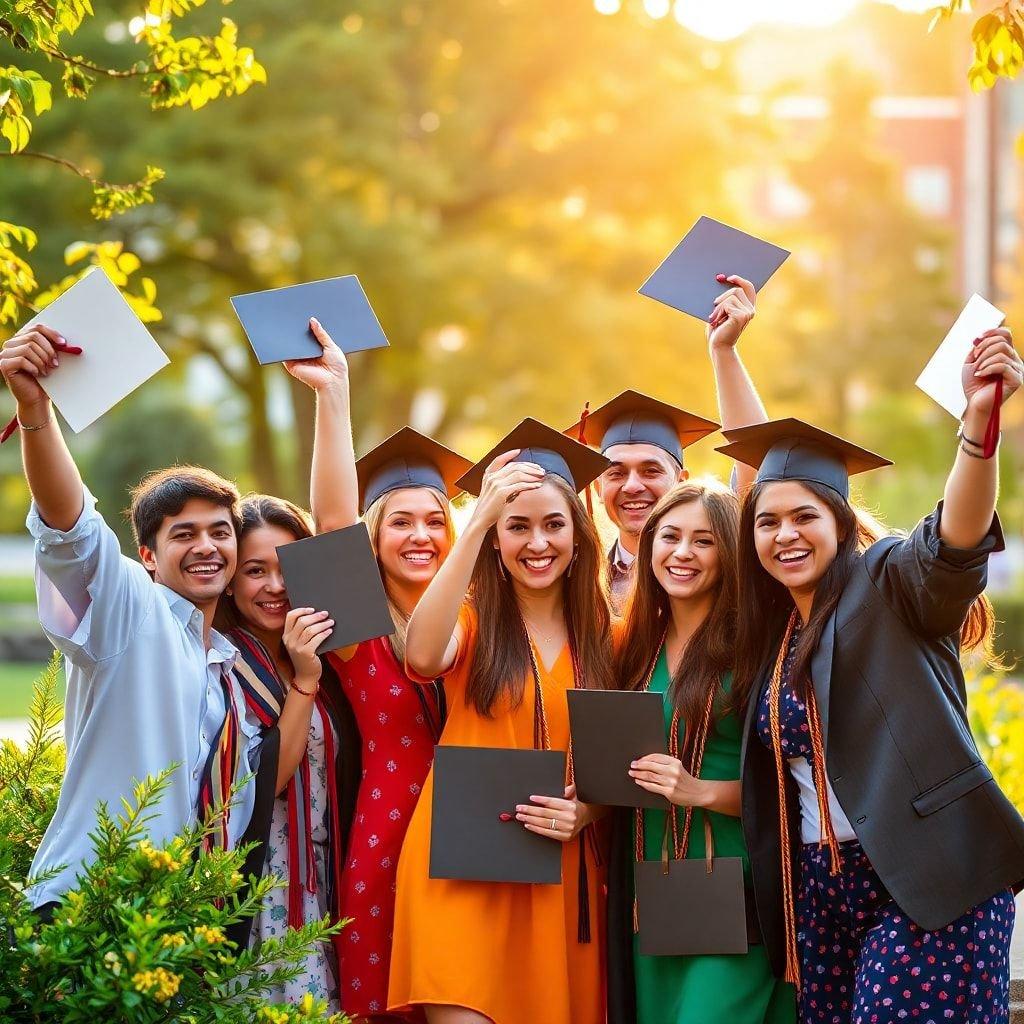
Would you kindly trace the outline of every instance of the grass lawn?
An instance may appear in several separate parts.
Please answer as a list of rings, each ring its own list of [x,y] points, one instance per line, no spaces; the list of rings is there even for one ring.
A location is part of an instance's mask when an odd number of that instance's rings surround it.
[[[0,718],[19,718],[27,716],[32,694],[33,683],[45,666],[41,663],[15,663],[5,662],[0,664]],[[61,692],[63,692],[63,679],[61,679]]]

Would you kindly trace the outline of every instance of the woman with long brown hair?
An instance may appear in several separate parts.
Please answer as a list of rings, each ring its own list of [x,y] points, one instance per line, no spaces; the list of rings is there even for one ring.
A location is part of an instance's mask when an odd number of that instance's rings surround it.
[[[459,483],[479,498],[471,519],[414,612],[408,628],[406,658],[410,672],[426,680],[443,675],[449,712],[441,744],[526,749],[539,745],[567,751],[569,736],[566,690],[582,686],[608,688],[611,682],[610,616],[600,580],[604,561],[596,531],[578,495],[608,464],[604,458],[536,421],[525,421]],[[562,845],[562,883],[542,886],[429,878],[433,777],[431,773],[408,831],[399,869],[390,998],[393,1008],[424,1007],[429,1024],[522,1024],[603,1024],[605,1017],[602,976],[603,910],[600,870],[584,839],[594,811],[578,801],[570,778],[562,798],[535,797],[515,810],[519,826]]]
[[[705,817],[713,838],[715,856],[742,857],[746,876],[750,875],[740,819],[740,721],[731,694],[735,636],[739,502],[732,491],[715,482],[678,483],[660,499],[640,533],[634,580],[625,609],[616,659],[616,678],[619,688],[663,693],[669,754],[652,753],[636,761],[629,773],[641,789],[664,796],[672,808],[617,812],[609,881],[609,1024],[692,1024],[793,1022],[792,990],[777,983],[762,945],[753,945],[746,955],[649,956],[641,954],[633,923],[633,863],[659,859],[667,827],[679,856],[705,858]]]
[[[943,501],[906,537],[884,537],[871,543],[849,499],[849,475],[888,464],[887,460],[795,419],[727,431],[726,453],[758,469],[757,481],[745,499],[741,522],[737,687],[748,703],[743,764],[743,821],[751,856],[758,916],[775,971],[798,984],[801,1022],[891,1021],[918,1017],[975,1023],[1008,1019],[1009,944],[1014,915],[1013,888],[1024,878],[1024,822],[993,779],[970,733],[960,655],[970,644],[984,643],[989,610],[982,600],[989,554],[1003,546],[995,505],[997,483],[995,418],[1000,404],[1021,386],[1022,364],[1006,328],[979,337],[962,368],[967,407]]]

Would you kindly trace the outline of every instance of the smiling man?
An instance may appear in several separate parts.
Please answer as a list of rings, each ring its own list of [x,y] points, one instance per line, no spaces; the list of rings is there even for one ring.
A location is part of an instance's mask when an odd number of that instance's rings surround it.
[[[235,784],[258,769],[259,729],[230,673],[236,649],[211,627],[216,604],[236,568],[238,491],[232,483],[198,467],[174,467],[149,476],[132,494],[131,517],[142,564],[124,556],[81,479],[40,383],[64,358],[72,358],[61,335],[40,325],[10,339],[0,353],[0,371],[16,400],[25,474],[33,499],[26,524],[36,541],[36,583],[40,622],[53,644],[65,657],[67,692],[65,710],[66,773],[55,813],[32,864],[32,875],[56,872],[33,887],[30,898],[37,908],[56,903],[72,885],[90,855],[96,808],[101,800],[115,813],[123,797],[131,800],[134,782],[178,764],[149,826],[150,839],[159,846],[195,820],[205,820]],[[250,778],[209,840],[212,845],[237,845],[252,817],[258,783]],[[273,776],[275,743],[266,743],[263,767]]]

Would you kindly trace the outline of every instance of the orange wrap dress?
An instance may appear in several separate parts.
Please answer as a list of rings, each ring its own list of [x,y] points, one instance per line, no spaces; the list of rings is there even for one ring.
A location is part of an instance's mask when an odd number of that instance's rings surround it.
[[[604,1024],[605,868],[595,866],[592,843],[587,854],[591,941],[578,942],[578,878],[581,838],[563,844],[561,885],[538,885],[433,879],[429,877],[433,773],[431,769],[411,821],[400,857],[388,1005],[394,1011],[418,1004],[446,1004],[469,1008],[500,1024]],[[445,680],[449,714],[440,743],[450,745],[530,749],[534,747],[534,687],[532,677],[524,679],[523,699],[517,707],[497,705],[491,718],[482,717],[465,700],[468,671],[477,637],[476,617],[467,604],[459,615],[466,637]],[[549,671],[538,658],[551,749],[569,750],[569,725],[566,691],[574,686],[571,655],[567,645]]]

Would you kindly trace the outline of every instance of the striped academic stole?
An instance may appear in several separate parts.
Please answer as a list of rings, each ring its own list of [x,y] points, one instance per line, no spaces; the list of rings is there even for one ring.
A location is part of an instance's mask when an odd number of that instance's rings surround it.
[[[306,923],[303,911],[303,892],[317,893],[317,873],[310,794],[310,767],[308,754],[304,753],[297,769],[285,790],[288,812],[288,926],[299,929]],[[283,708],[287,693],[270,653],[256,637],[241,628],[231,630],[229,636],[240,652],[233,671],[240,684],[248,706],[266,729],[276,724]],[[342,847],[337,781],[335,741],[331,718],[322,697],[318,694],[315,700],[323,722],[328,800],[328,823],[332,855],[328,857],[333,886],[333,917],[339,917],[341,889],[340,878],[344,862]]]
[[[226,710],[224,720],[211,746],[201,777],[198,802],[199,820],[205,825],[215,825],[203,838],[203,849],[207,852],[214,849],[227,849],[229,845],[228,828],[231,792],[239,762],[240,754],[238,713],[232,697],[230,681],[223,667],[219,676]]]

